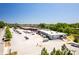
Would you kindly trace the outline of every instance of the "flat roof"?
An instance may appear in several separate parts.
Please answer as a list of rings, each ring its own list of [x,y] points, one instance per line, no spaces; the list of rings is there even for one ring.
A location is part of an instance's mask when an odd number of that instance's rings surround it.
[[[50,35],[65,35],[65,33],[57,32],[57,31],[45,30],[39,30],[39,31],[46,33]]]

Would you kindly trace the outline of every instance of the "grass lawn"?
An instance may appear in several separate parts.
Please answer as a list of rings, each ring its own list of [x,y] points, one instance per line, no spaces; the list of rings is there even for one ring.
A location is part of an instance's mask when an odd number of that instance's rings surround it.
[[[72,34],[68,36],[67,35],[67,39],[71,41],[74,41],[75,39],[79,39],[79,35],[77,34]]]

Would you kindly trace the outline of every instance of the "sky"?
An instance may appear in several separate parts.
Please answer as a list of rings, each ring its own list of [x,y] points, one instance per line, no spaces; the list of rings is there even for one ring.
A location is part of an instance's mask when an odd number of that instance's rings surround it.
[[[77,4],[73,4],[69,3],[71,4],[63,3],[64,4],[60,3],[56,4],[58,3],[0,3],[0,20],[2,20],[8,23],[15,23],[28,24],[32,24],[47,23],[56,23],[60,22],[61,24],[61,22],[66,23],[74,23],[79,22],[79,4],[75,3]]]

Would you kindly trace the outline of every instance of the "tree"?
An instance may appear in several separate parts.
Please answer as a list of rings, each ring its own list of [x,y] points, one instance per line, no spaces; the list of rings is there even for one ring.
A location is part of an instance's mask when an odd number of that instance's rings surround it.
[[[40,23],[38,26],[41,28],[45,28],[45,26],[46,28],[45,23]]]
[[[52,30],[60,32],[63,32],[69,34],[78,34],[79,36],[79,30],[78,32],[79,27],[79,23],[71,24],[63,23],[51,24],[40,23],[38,26],[40,28]]]
[[[10,31],[9,26],[7,26],[6,29],[5,35],[6,41],[10,41],[10,40],[12,37],[12,35]]]
[[[72,55],[71,51],[67,48],[65,44],[64,43],[61,47],[62,54],[65,55]]]
[[[58,30],[59,32],[63,32],[65,30],[63,28],[59,28]]]
[[[52,52],[51,50],[50,56],[51,55],[55,55],[56,53],[55,47]]]
[[[6,24],[2,21],[0,21],[0,28],[3,28],[5,25]]]
[[[62,55],[62,51],[60,51],[59,49],[57,50],[55,55]]]
[[[41,52],[41,55],[49,55],[49,53],[48,53],[46,48],[44,47]]]
[[[65,28],[64,32],[70,34],[72,33],[72,29],[68,27],[69,28]]]
[[[61,49],[62,51],[66,49],[67,50],[68,49],[64,43],[61,47]]]

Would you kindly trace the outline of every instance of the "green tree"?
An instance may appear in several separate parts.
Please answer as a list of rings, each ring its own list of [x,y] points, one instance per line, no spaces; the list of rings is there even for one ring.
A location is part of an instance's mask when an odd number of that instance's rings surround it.
[[[41,55],[49,55],[49,53],[48,53],[46,48],[44,47],[41,52]]]
[[[47,24],[44,23],[40,23],[38,26],[41,28],[45,28],[46,26],[45,25]]]
[[[71,28],[67,27],[69,28],[65,28],[64,32],[70,34],[73,32]]]
[[[56,53],[55,47],[52,52],[51,50],[50,56],[51,55],[55,55]]]
[[[12,37],[12,35],[10,31],[9,26],[7,26],[6,29],[5,35],[6,41],[10,41],[10,40]]]
[[[67,51],[68,49],[64,43],[61,47],[61,49],[62,51],[66,49]]]
[[[0,21],[0,28],[3,28],[5,25],[6,24],[2,21]]]
[[[60,32],[63,32],[69,34],[78,34],[79,36],[79,31],[77,30],[79,27],[79,23],[71,24],[63,23],[51,24],[40,23],[38,26],[39,28],[48,29]]]
[[[56,55],[61,55],[62,53],[63,52],[58,49],[56,52]]]

